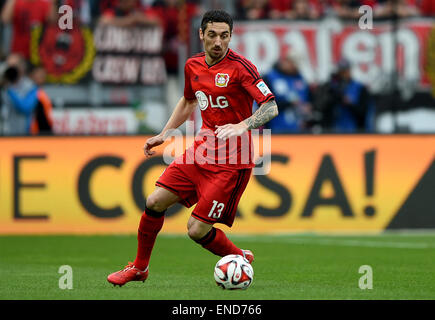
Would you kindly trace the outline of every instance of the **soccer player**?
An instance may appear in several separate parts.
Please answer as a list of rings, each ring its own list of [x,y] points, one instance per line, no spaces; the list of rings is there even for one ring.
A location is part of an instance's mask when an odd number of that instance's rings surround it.
[[[259,75],[255,66],[249,61],[229,48],[233,26],[232,17],[222,10],[212,10],[204,14],[198,34],[204,46],[204,51],[188,59],[185,65],[185,84],[184,93],[161,133],[147,140],[144,146],[144,155],[151,156],[156,152],[151,149],[162,144],[172,129],[179,128],[190,116],[198,104],[200,106],[203,123],[200,132],[195,139],[194,144],[168,166],[157,181],[155,190],[146,198],[146,207],[139,224],[137,256],[134,262],[129,264],[123,269],[109,275],[107,279],[110,283],[121,286],[130,281],[145,281],[149,273],[149,261],[156,237],[163,225],[166,208],[178,202],[187,207],[196,206],[187,223],[189,237],[206,249],[219,256],[234,254],[242,255],[251,263],[255,257],[250,250],[239,249],[220,229],[214,227],[214,223],[222,223],[231,227],[235,217],[237,206],[249,180],[254,164],[250,155],[246,161],[246,150],[252,152],[250,130],[261,126],[279,114],[273,95]],[[253,99],[261,106],[252,114]],[[235,138],[237,144],[230,144]]]

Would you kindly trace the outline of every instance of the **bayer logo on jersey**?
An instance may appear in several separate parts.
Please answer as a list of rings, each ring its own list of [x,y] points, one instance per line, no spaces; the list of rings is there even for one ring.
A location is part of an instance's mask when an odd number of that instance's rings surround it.
[[[205,93],[199,90],[199,91],[194,92],[196,97],[201,111],[204,111],[209,105],[210,103],[211,108],[221,108],[221,109],[225,108],[229,106],[227,98],[224,96],[220,96],[216,97],[215,102],[213,101],[214,99],[212,95],[207,96]]]
[[[201,110],[205,110],[208,106],[209,102],[207,97],[205,93],[201,91],[196,91],[195,94],[196,97],[199,105],[199,107]]]

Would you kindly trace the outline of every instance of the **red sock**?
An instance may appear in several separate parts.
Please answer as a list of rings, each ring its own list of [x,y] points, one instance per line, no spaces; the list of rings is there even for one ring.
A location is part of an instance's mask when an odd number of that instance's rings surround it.
[[[222,257],[230,254],[234,254],[243,255],[243,251],[236,246],[230,241],[222,230],[213,227],[211,231],[205,236],[196,242],[202,245],[206,249],[215,254]]]
[[[137,254],[136,258],[134,262],[134,266],[141,270],[145,270],[148,266],[151,254],[157,235],[161,229],[163,225],[164,219],[164,213],[159,213],[152,210],[146,208],[141,218],[138,230],[138,245]]]

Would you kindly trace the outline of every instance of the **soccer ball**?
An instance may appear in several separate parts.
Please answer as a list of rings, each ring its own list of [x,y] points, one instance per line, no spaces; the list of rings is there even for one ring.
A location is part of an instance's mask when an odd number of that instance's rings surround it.
[[[243,256],[239,255],[227,255],[219,260],[216,264],[214,270],[214,277],[217,285],[225,289],[235,290],[236,289],[247,289],[251,284],[253,280],[254,271],[250,263]]]

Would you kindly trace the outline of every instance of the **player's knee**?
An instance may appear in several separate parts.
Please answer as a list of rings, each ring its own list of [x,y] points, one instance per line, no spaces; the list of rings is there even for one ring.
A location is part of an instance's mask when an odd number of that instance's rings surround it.
[[[191,239],[195,241],[199,240],[204,237],[207,232],[206,232],[194,224],[195,225],[192,225],[188,226],[188,235]]]
[[[166,209],[162,203],[157,197],[152,194],[151,195],[147,197],[146,203],[146,207],[154,211],[160,212],[166,210]]]

